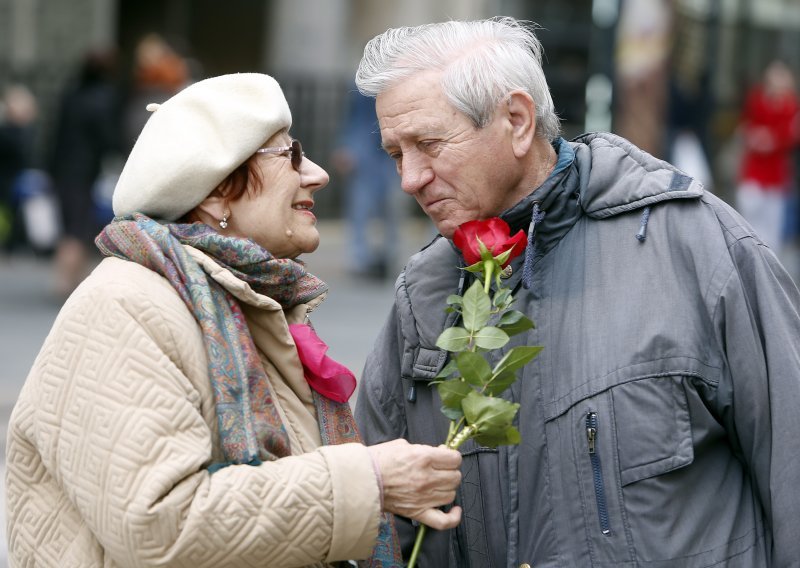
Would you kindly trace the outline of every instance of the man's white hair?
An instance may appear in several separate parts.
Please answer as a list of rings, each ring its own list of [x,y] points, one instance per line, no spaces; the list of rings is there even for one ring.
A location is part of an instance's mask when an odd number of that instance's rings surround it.
[[[530,94],[536,105],[537,135],[552,141],[560,135],[560,126],[542,67],[542,47],[534,32],[535,25],[509,17],[500,17],[477,21],[453,21],[390,29],[368,41],[356,75],[356,85],[363,95],[375,97],[413,74],[427,70],[442,70],[442,89],[452,105],[470,119],[477,128],[482,128],[491,121],[497,104],[511,91],[518,89]]]

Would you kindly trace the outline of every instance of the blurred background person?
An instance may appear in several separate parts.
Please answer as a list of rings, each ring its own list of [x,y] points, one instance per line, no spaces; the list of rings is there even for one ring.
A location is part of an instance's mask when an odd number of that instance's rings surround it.
[[[21,200],[16,191],[20,177],[25,169],[31,167],[36,120],[38,111],[37,101],[29,89],[21,84],[13,84],[5,89],[0,106],[0,243],[5,252],[10,253],[18,250],[26,244],[25,228],[20,206]]]
[[[190,70],[186,59],[180,54],[159,33],[148,33],[140,39],[135,48],[133,69],[130,84],[127,88],[124,112],[124,136],[127,150],[131,148],[149,116],[145,106],[151,103],[162,103],[190,83]]]
[[[342,176],[345,189],[343,214],[348,226],[348,245],[345,250],[349,270],[353,275],[382,280],[393,274],[400,213],[400,205],[395,198],[399,196],[400,190],[394,163],[383,150],[373,100],[362,95],[354,87],[348,92],[347,107],[337,146],[330,160],[337,173]]]
[[[120,152],[120,99],[116,79],[116,52],[112,49],[92,49],[85,54],[74,80],[65,90],[62,96],[50,165],[50,169],[60,204],[62,220],[62,235],[55,252],[55,292],[64,299],[88,274],[95,251],[93,242],[102,225],[110,219],[98,219],[95,185],[99,178],[104,159]]]
[[[667,160],[702,183],[707,191],[714,191],[713,174],[707,149],[708,143],[705,121],[711,112],[708,93],[709,89],[707,72],[702,77],[686,79],[677,73],[668,80],[668,93],[667,118],[665,126]]]
[[[764,71],[762,81],[754,86],[748,94],[743,107],[741,120],[742,154],[736,197],[736,207],[763,240],[776,254],[780,254],[785,240],[787,209],[794,179],[794,152],[800,140],[800,106],[791,69],[782,61],[777,59],[770,62]]]

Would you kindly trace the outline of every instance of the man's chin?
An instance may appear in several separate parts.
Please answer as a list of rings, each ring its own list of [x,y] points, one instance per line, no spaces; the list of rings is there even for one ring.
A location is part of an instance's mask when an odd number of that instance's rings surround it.
[[[465,222],[465,220],[457,221],[451,218],[450,218],[439,221],[433,220],[436,227],[439,233],[443,236],[451,240],[456,230],[461,223]]]
[[[453,235],[456,227],[448,224],[444,226],[440,225],[437,225],[437,229],[440,234],[446,238],[452,240]]]

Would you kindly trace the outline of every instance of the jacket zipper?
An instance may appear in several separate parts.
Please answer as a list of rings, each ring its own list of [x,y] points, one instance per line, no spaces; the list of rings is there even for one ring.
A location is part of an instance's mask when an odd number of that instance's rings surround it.
[[[589,455],[593,472],[593,479],[601,532],[606,535],[611,533],[605,493],[600,457],[596,450],[598,422],[596,412],[588,412],[586,418],[586,429]]]

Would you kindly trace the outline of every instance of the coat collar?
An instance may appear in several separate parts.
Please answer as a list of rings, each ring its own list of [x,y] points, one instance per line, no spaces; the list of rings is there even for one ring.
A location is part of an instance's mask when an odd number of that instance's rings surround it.
[[[584,134],[569,143],[561,137],[552,143],[559,157],[556,166],[548,178],[525,198],[500,215],[509,224],[513,232],[524,229],[528,234],[528,248],[525,255],[512,262],[512,276],[508,284],[514,288],[525,271],[530,286],[530,273],[538,260],[550,251],[583,215],[599,220],[639,209],[646,209],[642,223],[646,224],[650,206],[667,200],[697,198],[704,194],[702,184],[666,162],[656,159],[619,136],[606,133]],[[532,217],[535,210],[538,214],[537,218]]]

